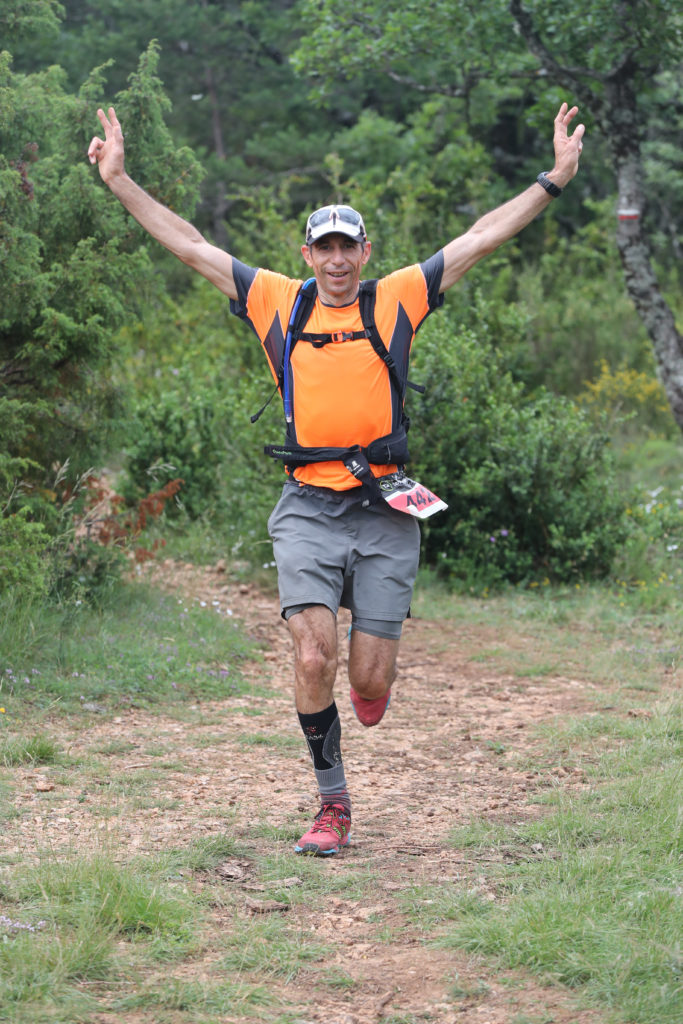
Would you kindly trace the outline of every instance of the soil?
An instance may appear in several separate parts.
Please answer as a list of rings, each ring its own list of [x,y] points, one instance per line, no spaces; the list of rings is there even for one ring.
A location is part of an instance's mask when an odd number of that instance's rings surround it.
[[[549,786],[584,787],[584,775],[549,759],[544,770],[526,771],[522,755],[540,747],[534,726],[590,705],[590,685],[564,677],[529,679],[492,673],[465,653],[478,639],[457,623],[410,619],[405,625],[392,701],[381,725],[368,731],[356,721],[348,697],[344,659],[348,620],[342,612],[339,623],[340,662],[336,695],[342,721],[344,761],[353,804],[353,841],[339,856],[312,861],[333,880],[367,871],[377,879],[370,898],[340,895],[315,906],[281,905],[265,899],[249,856],[228,858],[204,884],[231,899],[215,899],[215,928],[229,927],[235,898],[244,914],[286,913],[297,929],[326,943],[332,952],[289,983],[277,983],[277,998],[291,1010],[291,1024],[375,1024],[380,1021],[497,1024],[595,1024],[604,1019],[594,1012],[577,1009],[566,989],[546,987],[521,973],[498,972],[461,952],[429,946],[426,936],[402,911],[396,895],[413,886],[463,884],[490,900],[499,899],[492,867],[510,857],[541,858],[543,851],[457,850],[448,838],[457,823],[527,821],[543,811],[532,799]],[[76,757],[108,755],[100,793],[78,793],[62,778],[59,803],[50,808],[43,787],[55,788],[45,772],[25,770],[19,796],[25,813],[10,822],[7,852],[67,845],[93,849],[110,839],[130,854],[151,853],[229,831],[242,848],[290,857],[293,885],[301,862],[277,831],[291,825],[294,814],[307,828],[318,807],[313,775],[293,708],[290,638],[274,596],[230,579],[223,563],[205,570],[168,562],[152,566],[149,578],[192,599],[228,606],[262,648],[262,660],[244,666],[252,680],[267,684],[269,695],[206,703],[185,721],[174,715],[129,708],[112,718],[94,716],[91,728],[73,727],[69,752]],[[165,770],[150,774],[144,807],[117,795],[113,784],[161,763]],[[88,804],[105,799],[113,803],[111,816],[89,815]],[[333,987],[323,979],[336,973],[354,978],[354,987]],[[200,979],[210,967],[210,952],[205,962],[184,967]],[[244,735],[271,736],[271,744],[249,745]],[[131,1015],[126,1024],[150,1023],[156,1017]],[[95,1021],[110,1024],[118,1017],[101,1012]],[[149,755],[151,742],[164,749],[163,757]],[[275,838],[258,837],[267,825],[274,826]],[[245,1016],[219,1017],[220,1022],[246,1021]]]

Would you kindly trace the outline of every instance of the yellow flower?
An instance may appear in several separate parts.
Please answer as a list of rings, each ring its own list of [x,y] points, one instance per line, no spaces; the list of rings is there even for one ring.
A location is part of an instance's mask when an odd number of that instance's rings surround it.
[[[0,707],[0,713],[4,714],[5,713],[5,709],[4,707]]]

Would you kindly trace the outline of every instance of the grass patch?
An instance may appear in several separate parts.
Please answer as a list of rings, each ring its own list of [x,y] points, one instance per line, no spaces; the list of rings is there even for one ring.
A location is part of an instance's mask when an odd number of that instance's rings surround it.
[[[96,1000],[83,990],[82,982],[99,982],[108,977],[113,967],[114,937],[105,930],[95,927],[93,921],[85,916],[76,928],[64,931],[50,924],[35,933],[24,931],[9,937],[0,931],[0,1004],[6,1024],[25,1024],[51,1021],[60,1024],[90,1021],[97,1006]],[[41,921],[34,917],[34,928]]]
[[[680,625],[683,615],[683,593],[673,589],[664,605],[653,612],[642,607],[641,596],[616,584],[539,588],[531,591],[512,587],[484,600],[473,600],[448,591],[429,570],[421,570],[413,604],[413,615],[457,625],[453,633],[464,656],[473,662],[483,662],[490,670],[523,678],[536,678],[556,674],[583,681],[612,692],[612,696],[632,700],[632,692],[659,693],[668,676],[672,681],[683,663],[683,643]]]
[[[164,1010],[195,1014],[233,1014],[247,1010],[255,1006],[272,1005],[277,1002],[277,998],[268,992],[265,986],[236,981],[201,982],[164,976],[144,985],[142,990],[115,1001],[113,1008],[120,1012],[150,1008],[160,1008]]]
[[[6,651],[2,687],[2,702],[8,717],[19,712],[17,699],[40,706],[57,698],[64,708],[96,713],[121,702],[145,705],[203,699],[225,699],[248,691],[239,668],[245,659],[256,654],[255,646],[244,637],[239,624],[189,602],[184,602],[139,583],[123,584],[104,610],[83,606],[63,608],[47,607],[36,610],[36,632],[51,636],[50,642],[36,643],[27,651],[23,645],[10,645]]]
[[[300,750],[301,745],[299,736],[287,735],[278,735],[258,733],[241,734],[237,739],[237,743],[242,746],[249,747],[263,747],[271,749],[288,750]]]
[[[293,861],[289,849],[285,852],[258,858],[259,877],[265,888],[265,894],[267,898],[295,905],[314,905],[322,903],[326,896],[341,894],[345,900],[360,900],[376,887],[377,875],[373,871],[361,868],[332,871],[323,868],[319,859],[298,857]],[[301,835],[301,827],[291,830],[296,839]]]
[[[207,873],[215,870],[219,864],[227,858],[236,856],[241,853],[233,839],[226,835],[204,837],[196,840],[185,848],[171,851],[165,856],[166,871],[177,872],[183,869],[187,869],[194,873]]]
[[[196,919],[192,900],[177,886],[172,889],[161,879],[159,869],[150,861],[120,865],[106,852],[88,858],[78,857],[66,859],[47,857],[37,866],[28,870],[15,879],[13,886],[16,901],[25,906],[33,907],[58,925],[74,927],[87,917],[97,928],[118,936],[167,935],[177,942],[182,950],[191,940],[193,923]]]
[[[281,916],[270,916],[265,919],[244,920],[235,918],[231,927],[225,930],[223,941],[228,948],[221,959],[221,969],[242,975],[247,974],[259,977],[276,977],[286,983],[292,981],[306,967],[322,959],[328,951],[328,946],[309,935],[296,930]]]
[[[59,746],[49,737],[45,735],[37,735],[32,737],[18,736],[7,736],[0,740],[0,763],[6,767],[14,767],[20,765],[53,765],[61,763],[62,755]]]
[[[683,731],[680,704],[659,709],[651,719],[638,720],[611,734],[612,746],[592,765],[590,790],[580,793],[557,788],[550,797],[554,806],[548,816],[533,824],[487,829],[474,824],[453,833],[453,844],[483,850],[508,845],[515,863],[494,868],[490,877],[496,896],[466,884],[446,891],[414,891],[406,896],[408,909],[417,923],[434,928],[442,920],[440,944],[495,958],[506,967],[525,967],[549,981],[576,989],[598,1005],[613,1007],[618,1018],[646,1024],[675,1024],[683,1013],[683,962],[680,945],[683,924],[681,856]]]
[[[357,983],[355,979],[351,975],[341,968],[337,967],[332,967],[320,973],[318,977],[320,982],[327,987],[340,992],[352,991],[355,987]]]
[[[159,866],[147,861],[118,864],[110,853],[102,852],[93,857],[45,858],[35,867],[17,869],[2,896],[5,909],[0,921],[0,1004],[3,1008],[3,1020],[15,1022],[90,1021],[99,1003],[86,992],[92,985],[104,990],[115,983],[131,953],[123,950],[139,946],[148,961],[166,961],[190,954],[196,947],[195,933],[200,917],[198,903],[182,886],[163,878]]]

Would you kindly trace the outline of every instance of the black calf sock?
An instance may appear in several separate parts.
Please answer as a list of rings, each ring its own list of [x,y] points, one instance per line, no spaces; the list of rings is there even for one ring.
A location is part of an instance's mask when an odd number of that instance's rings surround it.
[[[307,715],[299,713],[298,717],[309,748],[322,804],[333,803],[342,805],[350,815],[351,803],[346,783],[341,753],[341,726],[335,702],[321,712]]]
[[[314,768],[318,770],[327,770],[341,763],[341,726],[335,701],[329,707],[320,712],[312,714],[306,714],[298,713],[300,724],[305,736],[313,762]]]

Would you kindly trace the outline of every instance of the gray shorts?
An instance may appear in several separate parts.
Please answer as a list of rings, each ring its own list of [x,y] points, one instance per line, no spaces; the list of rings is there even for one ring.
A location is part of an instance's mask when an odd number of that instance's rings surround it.
[[[280,602],[283,615],[287,618],[287,611],[313,605],[325,605],[336,615],[340,606],[350,609],[354,628],[379,636],[400,637],[402,621],[409,615],[411,598],[419,561],[420,531],[415,517],[391,509],[384,501],[363,509],[358,491],[336,493],[324,488],[286,483],[280,499],[267,522],[278,571]]]

